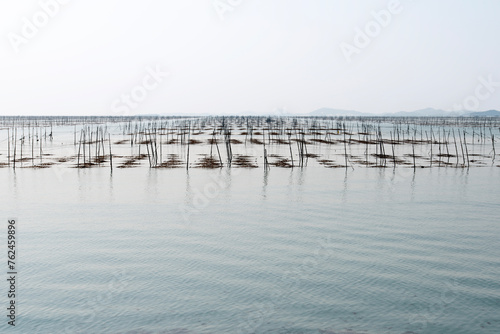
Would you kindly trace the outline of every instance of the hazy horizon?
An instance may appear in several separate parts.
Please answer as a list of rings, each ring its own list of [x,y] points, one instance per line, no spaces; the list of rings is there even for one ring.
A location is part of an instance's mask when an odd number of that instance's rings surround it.
[[[378,114],[426,109],[481,111],[500,108],[500,71],[496,62],[500,55],[500,46],[495,43],[500,24],[496,17],[500,9],[500,3],[492,0],[475,3],[464,1],[373,1],[369,5],[346,1],[227,1],[143,1],[139,7],[134,1],[77,2],[58,0],[10,2],[0,4],[1,53],[3,57],[0,101],[1,115],[61,115],[222,114],[305,114],[324,107]]]

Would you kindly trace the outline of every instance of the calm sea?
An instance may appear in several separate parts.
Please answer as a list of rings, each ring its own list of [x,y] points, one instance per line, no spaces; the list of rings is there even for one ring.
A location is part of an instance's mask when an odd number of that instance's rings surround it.
[[[320,166],[289,169],[195,169],[151,170],[147,168],[115,169],[112,176],[107,168],[81,170],[70,168],[27,169],[0,169],[2,220],[2,271],[7,272],[7,219],[16,218],[18,226],[18,247],[17,316],[15,329],[7,325],[7,282],[1,283],[2,333],[100,333],[145,334],[266,333],[270,334],[395,333],[500,333],[500,167],[416,169],[400,167],[384,168],[328,169]]]

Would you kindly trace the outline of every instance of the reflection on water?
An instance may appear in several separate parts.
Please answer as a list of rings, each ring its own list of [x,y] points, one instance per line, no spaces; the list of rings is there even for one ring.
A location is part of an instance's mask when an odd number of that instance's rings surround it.
[[[263,180],[262,195],[263,199],[266,199],[266,193],[268,182],[269,173],[269,169],[265,169],[263,173]]]
[[[288,169],[147,170],[142,168],[115,170],[111,176],[107,169],[69,170],[61,176],[49,169],[0,170],[2,184],[1,201],[5,217],[17,217],[21,225],[21,266],[19,326],[9,330],[14,333],[340,333],[352,333],[498,333],[500,304],[500,246],[498,168],[454,169],[371,168],[333,169],[307,167]]]

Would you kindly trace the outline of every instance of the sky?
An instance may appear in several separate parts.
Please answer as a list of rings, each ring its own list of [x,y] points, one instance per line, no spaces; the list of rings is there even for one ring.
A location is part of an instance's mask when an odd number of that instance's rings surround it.
[[[447,110],[500,110],[500,19],[500,1],[496,0],[393,0],[387,1],[315,0],[52,0],[1,0],[0,8],[0,115],[58,115],[215,114],[304,114],[323,107],[374,113],[409,111],[430,107]]]

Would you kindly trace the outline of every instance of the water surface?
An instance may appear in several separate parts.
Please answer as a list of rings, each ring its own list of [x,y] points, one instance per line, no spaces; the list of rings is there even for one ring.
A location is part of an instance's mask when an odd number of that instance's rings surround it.
[[[500,169],[495,167],[418,169],[414,175],[412,168],[384,168],[329,169],[322,167],[303,168],[262,170],[264,169],[169,170],[138,168],[114,170],[112,176],[107,168],[85,169],[0,169],[2,219],[17,218],[19,223],[19,318],[14,333],[332,333],[349,330],[358,333],[500,333],[500,186]],[[7,331],[5,319],[1,331]]]

